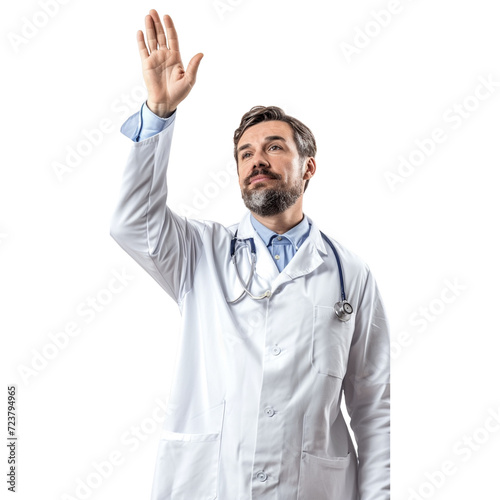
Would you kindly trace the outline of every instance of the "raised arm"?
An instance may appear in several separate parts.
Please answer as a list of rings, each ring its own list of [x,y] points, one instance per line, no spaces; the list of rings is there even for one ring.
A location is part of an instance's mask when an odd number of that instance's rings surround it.
[[[150,10],[151,15],[146,16],[146,29],[149,51],[145,44],[143,33],[139,30],[137,37],[144,77],[148,91],[147,105],[157,116],[168,117],[165,128],[159,133],[141,141],[133,143],[124,171],[117,205],[112,216],[110,234],[122,248],[148,272],[164,289],[173,298],[179,303],[192,284],[195,269],[202,251],[202,237],[205,226],[202,221],[191,220],[174,213],[167,205],[167,189],[166,176],[177,105],[188,95],[194,84],[198,67],[202,54],[193,56],[185,72],[180,57],[176,31],[170,16],[163,16],[167,32],[166,36],[156,11]]]

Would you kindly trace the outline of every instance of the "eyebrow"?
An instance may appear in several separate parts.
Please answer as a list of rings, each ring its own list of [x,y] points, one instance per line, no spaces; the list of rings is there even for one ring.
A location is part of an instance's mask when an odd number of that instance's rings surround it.
[[[280,141],[286,142],[286,139],[282,137],[277,135],[272,135],[274,136],[269,136],[264,139],[266,140],[264,141],[269,142],[277,140],[282,140]],[[251,145],[250,142],[239,147],[237,151],[239,153],[243,150],[248,148],[252,146]]]

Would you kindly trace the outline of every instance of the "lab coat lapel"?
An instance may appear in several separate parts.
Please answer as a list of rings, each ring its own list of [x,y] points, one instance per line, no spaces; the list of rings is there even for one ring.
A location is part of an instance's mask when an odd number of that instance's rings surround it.
[[[280,273],[270,254],[268,249],[251,223],[250,214],[248,210],[241,220],[238,229],[238,238],[254,238],[257,256],[256,268],[255,272],[269,284],[272,292],[280,285],[294,279],[312,272],[323,262],[327,254],[325,243],[316,224],[305,214],[311,224],[310,233],[283,271]]]
[[[318,228],[312,219],[305,215],[311,224],[310,232],[308,237],[304,241],[288,264],[272,283],[271,293],[282,284],[310,273],[317,269],[323,262],[327,255],[325,243]]]

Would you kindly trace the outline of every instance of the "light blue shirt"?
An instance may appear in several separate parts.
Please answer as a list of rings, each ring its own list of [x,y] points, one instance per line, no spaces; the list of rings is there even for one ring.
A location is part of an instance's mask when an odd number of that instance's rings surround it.
[[[123,124],[120,130],[121,132],[135,142],[139,142],[161,132],[165,128],[172,123],[176,114],[176,110],[169,118],[162,118],[153,113],[148,107],[145,101],[142,105],[140,110],[128,118]]]
[[[305,215],[299,224],[293,227],[283,234],[278,234],[274,232],[261,223],[251,214],[250,220],[254,228],[266,245],[272,257],[280,272],[282,271],[308,236],[310,231],[310,224]]]
[[[305,215],[300,222],[285,233],[280,235],[274,232],[261,223],[252,215],[250,219],[254,228],[266,245],[276,265],[280,272],[283,270],[309,235],[311,225]],[[153,113],[147,106],[145,101],[142,105],[140,110],[128,118],[123,124],[120,131],[125,135],[135,142],[139,142],[159,133],[172,123],[176,114],[176,110],[169,118],[162,118]]]

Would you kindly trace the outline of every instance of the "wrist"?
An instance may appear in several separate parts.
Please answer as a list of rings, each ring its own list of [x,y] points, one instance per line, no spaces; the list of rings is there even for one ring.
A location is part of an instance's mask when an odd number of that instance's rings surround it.
[[[172,108],[162,103],[154,103],[147,99],[146,103],[147,107],[156,115],[162,118],[167,118],[171,116],[174,112],[176,108]]]

